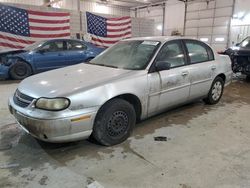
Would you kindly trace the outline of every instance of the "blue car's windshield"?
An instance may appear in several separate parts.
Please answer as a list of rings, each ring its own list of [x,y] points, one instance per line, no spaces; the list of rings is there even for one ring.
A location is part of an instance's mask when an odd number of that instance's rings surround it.
[[[36,42],[24,48],[24,50],[29,51],[35,50],[36,49],[43,45],[46,41],[39,41],[37,42]]]
[[[90,64],[93,64],[103,66],[133,70],[140,70],[145,69],[149,62],[152,58],[158,48],[160,44],[160,42],[156,41],[151,41],[135,40],[133,41],[124,41],[120,42],[102,53],[92,60],[91,60]]]

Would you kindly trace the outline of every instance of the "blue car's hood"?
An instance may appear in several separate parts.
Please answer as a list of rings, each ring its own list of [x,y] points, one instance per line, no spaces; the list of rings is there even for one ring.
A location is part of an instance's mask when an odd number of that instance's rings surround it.
[[[32,56],[34,52],[30,51],[21,51],[18,53],[12,54],[8,54],[6,57],[6,61],[8,61],[10,59],[15,59],[20,58],[28,62],[30,62],[32,60]],[[11,62],[16,62],[14,61],[13,61]]]

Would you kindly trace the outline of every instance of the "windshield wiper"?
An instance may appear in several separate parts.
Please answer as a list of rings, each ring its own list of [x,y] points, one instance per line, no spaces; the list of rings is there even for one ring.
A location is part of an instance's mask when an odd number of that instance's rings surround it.
[[[119,67],[111,65],[101,64],[97,64],[93,63],[93,65],[97,65],[101,66],[114,68],[118,68]]]

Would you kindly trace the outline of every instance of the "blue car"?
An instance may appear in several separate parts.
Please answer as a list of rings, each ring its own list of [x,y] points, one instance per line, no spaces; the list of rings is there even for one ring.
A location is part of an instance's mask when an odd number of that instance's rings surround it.
[[[79,40],[71,39],[53,39],[53,40],[37,42],[21,50],[18,50],[0,53],[0,79],[6,79],[10,78],[18,80],[23,79],[31,75],[46,71],[63,67],[89,61],[92,59],[104,50],[104,48],[99,48],[87,42]]]

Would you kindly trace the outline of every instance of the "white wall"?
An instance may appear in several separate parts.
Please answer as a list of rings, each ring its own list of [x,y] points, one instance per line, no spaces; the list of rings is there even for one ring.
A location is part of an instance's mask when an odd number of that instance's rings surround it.
[[[166,2],[165,17],[165,22],[164,35],[171,35],[172,31],[178,31],[182,34],[183,34],[184,26],[185,7],[185,4],[182,2],[175,0],[170,0]]]
[[[233,0],[216,0],[210,1],[207,5],[207,2],[192,2],[188,3],[187,9],[186,22],[185,35],[193,38],[197,38],[205,41],[217,50],[222,50],[226,48],[228,44],[230,29],[230,23],[233,12]]]
[[[162,5],[158,6],[149,7],[141,9],[137,9],[137,17],[140,18],[149,18],[154,20],[153,31],[154,29],[154,35],[156,36],[160,36],[162,35],[163,23],[163,10],[164,10]],[[135,16],[135,12],[134,11],[133,16]]]
[[[248,36],[250,36],[250,1],[248,0],[236,0],[235,7],[234,15],[232,20],[231,31],[230,44],[232,45],[237,43],[241,41]]]
[[[88,11],[92,12],[105,14],[116,15],[125,16],[130,15],[130,11],[129,8],[116,6],[114,5],[110,5],[102,4],[94,2],[86,1],[81,1],[80,4],[80,10],[83,11]],[[61,8],[75,10],[79,9],[78,8],[77,1],[75,0],[62,0],[60,4]]]
[[[149,6],[145,8],[141,9],[137,9],[137,13],[136,15],[135,11],[131,11],[131,16],[136,16],[140,18],[149,18],[154,20],[155,21],[154,30],[154,36],[158,36],[162,35],[163,31],[161,30],[164,30],[164,35],[171,35],[172,31],[178,31],[182,34],[183,34],[185,5],[184,3],[177,0],[167,0],[164,8],[163,5],[155,6]],[[165,7],[165,20],[163,19],[164,11],[163,13]],[[163,23],[163,22],[164,20],[164,24]]]

